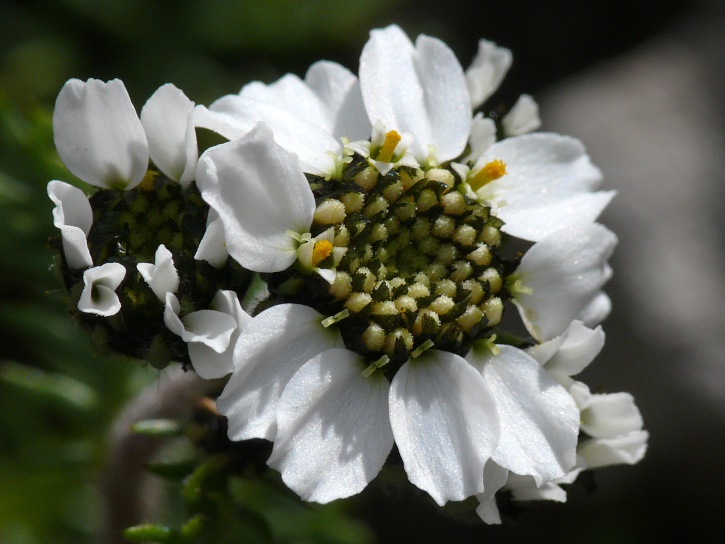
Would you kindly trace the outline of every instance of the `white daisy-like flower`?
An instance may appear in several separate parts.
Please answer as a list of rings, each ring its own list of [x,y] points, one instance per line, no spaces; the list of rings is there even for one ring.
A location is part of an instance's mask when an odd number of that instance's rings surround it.
[[[398,26],[373,31],[360,59],[360,79],[334,63],[315,64],[303,80],[288,75],[270,86],[255,82],[211,105],[203,124],[234,140],[208,150],[200,159],[196,183],[220,224],[218,232],[230,257],[268,283],[271,305],[244,325],[234,348],[234,371],[216,405],[228,419],[231,440],[262,438],[275,442],[269,465],[279,470],[285,483],[307,501],[326,502],[358,493],[378,474],[395,444],[409,479],[440,504],[477,495],[484,517],[496,521],[495,494],[502,486],[519,487],[519,496],[559,497],[559,485],[576,477],[581,408],[569,390],[572,374],[588,364],[601,347],[601,330],[587,329],[608,313],[608,300],[601,289],[612,273],[607,263],[617,238],[594,220],[614,194],[595,192],[602,178],[577,140],[554,134],[527,134],[539,124],[537,106],[524,95],[500,125],[473,111],[494,91],[511,61],[507,51],[486,42],[467,73],[442,41],[422,35],[413,44]],[[531,339],[496,339],[507,303],[514,302],[536,346],[526,351]],[[536,242],[522,257],[505,256],[501,244],[506,235]],[[509,137],[496,143],[498,128]]]
[[[93,262],[88,247],[87,240],[93,221],[93,213],[89,202],[85,195],[80,189],[61,181],[54,180],[47,184],[47,194],[56,206],[53,210],[53,223],[61,232],[63,252],[68,266],[73,269],[78,269],[92,266]]]
[[[175,293],[179,286],[180,281],[179,276],[173,261],[173,257],[170,251],[162,243],[156,251],[154,264],[148,263],[138,263],[137,266],[138,271],[157,297],[163,302],[165,302],[167,292]]]
[[[118,296],[115,292],[125,277],[126,271],[125,267],[119,263],[107,263],[100,266],[86,269],[83,275],[84,286],[78,302],[78,308],[81,312],[94,314],[105,317],[114,315],[120,311],[121,303]]]
[[[186,185],[193,179],[198,155],[195,131],[194,104],[178,89],[170,84],[163,85],[151,96],[142,110],[139,120],[124,84],[118,79],[107,82],[91,79],[85,82],[72,78],[63,87],[57,98],[53,118],[55,144],[61,159],[72,173],[87,183],[103,188],[132,189],[141,182],[146,174],[150,157],[161,171],[171,179]]]

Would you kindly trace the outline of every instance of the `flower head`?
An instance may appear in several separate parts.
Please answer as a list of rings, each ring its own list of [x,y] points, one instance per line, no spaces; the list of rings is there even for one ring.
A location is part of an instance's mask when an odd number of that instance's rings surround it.
[[[260,273],[270,290],[267,304],[241,331],[234,353],[234,369],[217,407],[228,418],[231,439],[265,438],[275,442],[269,465],[279,470],[285,483],[307,500],[325,502],[359,492],[377,475],[395,443],[410,481],[427,492],[440,504],[477,495],[488,518],[496,519],[495,491],[520,479],[539,489],[554,489],[577,471],[581,409],[561,373],[590,363],[593,349],[577,349],[572,324],[604,318],[601,288],[612,273],[607,263],[617,237],[593,221],[614,194],[594,192],[602,178],[577,140],[554,134],[527,134],[539,126],[538,109],[530,97],[523,97],[502,121],[472,113],[495,89],[511,61],[508,52],[485,41],[473,67],[466,72],[442,41],[422,35],[413,44],[398,26],[373,31],[362,53],[359,79],[334,63],[313,66],[304,81],[289,75],[270,85],[255,82],[211,105],[207,124],[233,140],[203,154],[197,178],[203,196],[220,220],[228,254],[244,267]],[[530,338],[518,338],[501,320],[511,302],[517,306]],[[522,255],[505,248],[513,236],[536,243]],[[549,369],[535,356],[553,360]]]

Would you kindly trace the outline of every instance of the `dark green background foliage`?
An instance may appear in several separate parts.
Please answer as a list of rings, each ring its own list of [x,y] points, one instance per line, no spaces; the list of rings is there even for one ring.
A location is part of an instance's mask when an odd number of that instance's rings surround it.
[[[707,3],[693,1],[535,1],[461,2],[448,6],[438,0],[378,0],[341,2],[337,0],[110,0],[0,1],[0,544],[80,544],[96,542],[102,514],[96,480],[108,456],[107,433],[122,406],[146,386],[164,381],[164,373],[123,358],[97,355],[88,334],[68,318],[61,283],[52,268],[54,257],[46,242],[54,230],[45,185],[51,178],[74,182],[54,151],[51,122],[54,98],[67,78],[123,79],[138,110],[159,85],[172,81],[197,103],[208,103],[254,79],[270,82],[288,71],[303,75],[308,65],[321,58],[337,61],[356,71],[359,53],[371,28],[398,22],[412,37],[423,32],[443,38],[455,50],[465,67],[475,53],[478,37],[491,39],[514,50],[514,66],[496,99],[510,104],[521,91],[533,94],[600,61],[631,49]],[[277,475],[269,470],[259,478],[227,478],[214,472],[220,457],[209,456],[184,483],[169,477],[167,506],[154,521],[172,528],[140,527],[128,534],[137,541],[153,534],[161,542],[198,542],[481,542],[485,539],[530,542],[660,542],[667,537],[706,527],[713,505],[704,486],[683,491],[697,476],[675,478],[679,466],[655,447],[643,466],[612,468],[594,476],[600,487],[590,495],[586,484],[573,487],[567,505],[535,504],[502,527],[487,527],[456,512],[441,512],[427,497],[408,486],[390,485],[400,474],[394,469],[358,497],[322,508],[303,504],[280,488]],[[164,475],[187,475],[199,459],[187,442],[178,448]],[[610,339],[627,333],[626,301],[615,298],[615,313],[607,326]],[[199,526],[202,513],[221,520],[216,533]],[[607,347],[610,358],[627,352],[621,347]],[[655,446],[660,432],[672,432],[650,427]],[[637,384],[616,384],[636,392]],[[647,347],[650,357],[665,355]]]

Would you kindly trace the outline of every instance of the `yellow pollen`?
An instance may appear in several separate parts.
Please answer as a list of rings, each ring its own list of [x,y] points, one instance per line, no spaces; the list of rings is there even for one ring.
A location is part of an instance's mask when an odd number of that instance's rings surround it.
[[[322,240],[315,243],[312,254],[312,266],[315,267],[332,253],[333,247],[332,243],[327,240]]]
[[[158,174],[156,171],[148,170],[144,177],[138,186],[140,189],[149,190],[153,190],[154,186],[154,181]]]
[[[506,164],[500,160],[496,159],[484,165],[476,174],[469,178],[468,182],[472,189],[476,191],[485,185],[506,175]]]
[[[395,149],[397,145],[400,141],[402,137],[395,131],[393,130],[386,133],[384,142],[377,156],[377,160],[383,162],[391,162]]]

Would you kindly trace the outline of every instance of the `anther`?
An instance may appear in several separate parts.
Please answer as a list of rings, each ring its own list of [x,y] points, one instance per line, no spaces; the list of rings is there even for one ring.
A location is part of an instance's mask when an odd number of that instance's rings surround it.
[[[323,239],[315,243],[312,253],[312,266],[316,267],[325,259],[331,254],[333,250],[333,246],[331,242],[327,240]]]
[[[379,151],[376,160],[383,162],[391,162],[393,158],[395,149],[401,139],[401,137],[398,132],[393,130],[386,133],[384,142]]]
[[[481,169],[469,176],[468,183],[473,191],[478,191],[481,187],[506,175],[506,164],[500,160],[496,159],[484,165]]]

